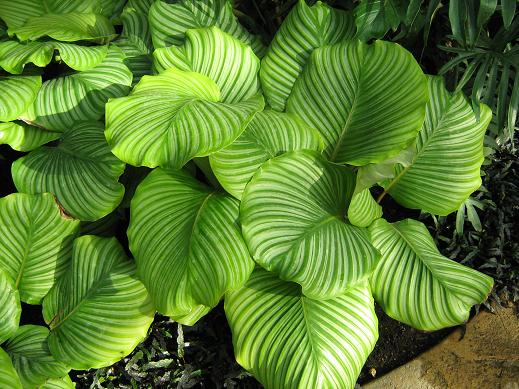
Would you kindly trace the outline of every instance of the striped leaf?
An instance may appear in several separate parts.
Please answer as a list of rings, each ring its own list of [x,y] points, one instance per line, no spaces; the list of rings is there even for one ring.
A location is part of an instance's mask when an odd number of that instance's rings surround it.
[[[244,43],[251,46],[255,53],[260,57],[263,53],[265,48],[259,37],[252,35],[237,21],[233,11],[232,2],[228,0],[181,0],[174,3],[169,3],[163,0],[159,0],[154,3],[150,10],[149,18],[153,42],[155,48],[160,48],[175,45],[180,45],[184,42],[186,31],[190,29],[216,26],[238,39]]]
[[[60,14],[46,13],[29,17],[22,26],[16,27],[9,26],[8,32],[17,36],[20,41],[34,41],[41,38],[48,37],[60,41],[68,42],[83,41],[91,41],[96,43],[105,44],[116,37],[115,30],[109,19],[101,15],[90,13],[83,13],[72,12]],[[2,15],[0,7],[0,18]]]
[[[9,356],[1,347],[0,350],[0,388],[18,389],[22,389],[22,384]]]
[[[159,75],[153,76],[144,76],[129,96],[111,100],[106,106],[106,137],[114,154],[120,159],[132,165],[152,167],[161,166],[181,167],[194,157],[206,156],[232,143],[243,131],[256,112],[261,111],[263,107],[263,97],[257,95],[236,103],[227,103],[222,100],[219,88],[211,79],[199,73],[168,69]]]
[[[124,186],[117,181],[124,171],[125,165],[112,154],[104,136],[104,127],[102,123],[96,122],[82,122],[76,124],[68,130],[63,133],[56,147],[42,147],[15,161],[12,166],[12,172],[13,180],[18,191],[28,193],[42,193],[49,192],[54,194],[67,213],[80,220],[94,221],[105,216],[114,210],[121,201],[124,195]]]
[[[21,307],[19,295],[13,281],[7,273],[0,269],[0,319],[1,317],[0,326],[0,345],[14,334],[18,328],[21,314]],[[0,387],[4,387],[1,384]]]
[[[47,338],[49,335],[49,331],[46,327],[33,325],[26,325],[20,327],[11,339],[5,345],[5,350],[10,356],[24,388],[34,388],[44,384],[50,378],[57,378],[65,376],[71,368],[59,361],[50,353]]]
[[[4,270],[14,283],[14,288],[19,291],[21,301],[32,304],[38,304],[52,286],[55,278],[63,272],[70,255],[72,240],[79,227],[79,222],[64,216],[55,201],[51,194],[33,195],[17,193],[0,199],[0,255],[0,269]]]
[[[105,103],[110,99],[128,94],[132,80],[132,74],[123,62],[124,56],[120,49],[112,47],[102,62],[97,66],[89,70],[59,77],[44,82],[34,102],[22,116],[24,120],[32,122],[49,130],[56,131],[63,131],[73,126],[75,122],[80,121],[98,120],[104,115]]]
[[[73,389],[76,387],[75,382],[74,384],[68,375],[62,378],[55,378],[47,380],[45,384],[40,388],[42,389]]]
[[[479,272],[464,266],[441,255],[436,246],[425,225],[417,221],[410,219],[391,224],[380,218],[369,227],[372,242],[382,255],[371,278],[371,285],[375,299],[389,316],[419,329],[431,331],[460,324],[467,320],[472,306],[484,302],[492,289],[493,279]]]
[[[21,74],[26,64],[32,63],[37,66],[44,67],[48,65],[53,58],[56,49],[59,53],[59,59],[61,60],[74,70],[83,71],[90,69],[98,65],[105,57],[108,50],[108,46],[80,46],[75,44],[71,44],[51,41],[45,42],[29,42],[21,43],[11,40],[9,41],[0,42],[0,67],[13,74]]]
[[[351,287],[344,293],[331,299],[321,300],[313,300],[302,295],[300,287],[296,284],[279,280],[273,274],[258,268],[243,288],[227,294],[225,300],[225,310],[232,331],[234,348],[237,361],[254,375],[266,388],[273,389],[295,388],[299,389],[316,388],[353,388],[360,372],[378,337],[378,321],[374,311],[374,303],[366,281]]]
[[[155,0],[130,0],[126,5],[122,14],[123,29],[119,39],[114,42],[118,47],[120,47],[126,56],[125,63],[133,74],[133,84],[138,83],[143,75],[151,74],[152,70],[152,59],[151,55],[153,50],[151,35],[148,19],[149,9]]]
[[[393,198],[406,207],[423,210],[438,215],[446,215],[457,210],[473,191],[481,186],[480,168],[484,159],[483,152],[483,136],[492,116],[491,110],[485,105],[481,105],[479,123],[470,105],[461,93],[450,94],[445,88],[441,77],[429,77],[429,90],[430,100],[427,106],[426,119],[420,132],[416,138],[413,161],[405,167],[399,164],[395,165],[393,178],[382,182],[386,192],[390,193]]]
[[[51,141],[58,139],[61,135],[58,133],[49,131],[36,127],[28,125],[22,122],[9,122],[7,123],[0,123],[0,144],[7,144],[17,151],[25,152],[33,150]]]
[[[368,45],[359,41],[350,41],[315,49],[302,73],[297,81],[287,103],[287,111],[297,113],[305,122],[321,131],[325,144],[325,155],[330,161],[359,165],[378,162],[393,156],[413,142],[423,122],[427,97],[426,79],[419,66],[410,53],[397,44],[381,41]]]
[[[181,70],[197,72],[206,76],[213,80],[220,89],[222,102],[235,103],[251,97],[260,92],[258,73],[260,65],[259,60],[250,48],[232,36],[215,27],[187,31],[185,44],[180,47],[173,46],[161,49],[157,49],[154,53],[154,66],[158,73],[173,67]]]
[[[211,167],[218,180],[225,190],[240,200],[245,187],[258,168],[267,160],[288,151],[306,149],[322,151],[322,141],[318,132],[305,124],[296,115],[267,110],[256,114],[241,136],[232,144],[210,156]]]
[[[366,230],[353,226],[345,221],[345,214],[353,192],[355,183],[355,174],[348,168],[327,162],[318,153],[309,151],[293,151],[272,159],[264,163],[250,181],[243,194],[240,215],[244,237],[255,260],[266,269],[279,275],[281,279],[298,283],[302,286],[304,295],[313,298],[326,298],[344,293],[348,287],[369,275],[377,257],[376,251],[371,244]]]
[[[355,24],[350,13],[329,7],[319,1],[311,7],[307,5],[305,0],[299,0],[283,22],[270,45],[262,61],[260,76],[267,103],[275,110],[284,111],[287,100],[297,79],[301,74],[312,53],[316,48],[336,43],[353,37],[355,30]]]
[[[41,76],[9,76],[7,77],[0,77],[0,122],[6,122],[14,120],[29,107],[36,97],[42,85]]]
[[[348,220],[353,225],[360,227],[367,227],[375,220],[382,217],[383,212],[382,208],[375,200],[372,196],[369,188],[366,188],[357,193],[354,193],[347,212]]]
[[[238,221],[238,202],[231,197],[205,187],[184,171],[176,171],[156,169],[139,185],[131,204],[131,218],[128,234],[130,248],[135,257],[140,275],[149,291],[158,311],[183,324],[191,325],[217,305],[225,292],[242,286],[248,278],[254,266],[240,232]]]
[[[43,304],[43,316],[51,330],[48,340],[49,348],[55,357],[76,369],[98,368],[111,365],[129,354],[146,336],[154,316],[154,308],[145,287],[136,277],[135,264],[127,258],[122,247],[115,238],[103,238],[92,236],[83,236],[74,241],[72,257],[67,273],[63,275],[45,298]]]

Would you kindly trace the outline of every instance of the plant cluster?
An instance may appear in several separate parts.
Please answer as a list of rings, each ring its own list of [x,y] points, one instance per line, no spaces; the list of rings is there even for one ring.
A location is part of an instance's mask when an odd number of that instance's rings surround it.
[[[449,93],[438,76],[425,75],[413,56],[398,44],[384,41],[362,42],[352,13],[317,2],[313,7],[300,0],[288,15],[268,47],[239,23],[228,0],[189,1],[49,0],[0,1],[0,16],[7,26],[0,47],[0,65],[7,73],[0,78],[0,142],[26,154],[12,163],[12,179],[18,192],[0,199],[0,359],[0,387],[72,387],[68,371],[109,366],[129,354],[145,338],[156,311],[184,325],[193,326],[223,299],[237,361],[268,388],[351,388],[379,336],[374,301],[390,316],[415,328],[431,331],[465,322],[473,305],[484,302],[492,288],[493,279],[441,255],[425,225],[412,218],[390,223],[383,218],[382,200],[387,194],[403,206],[441,216],[455,212],[480,185],[484,135],[493,113],[484,103],[475,111],[461,92]],[[41,304],[46,326],[20,325],[21,303]],[[109,235],[123,209],[129,208],[128,247]],[[371,192],[376,185],[382,190],[376,199]],[[55,75],[41,68],[60,68]]]

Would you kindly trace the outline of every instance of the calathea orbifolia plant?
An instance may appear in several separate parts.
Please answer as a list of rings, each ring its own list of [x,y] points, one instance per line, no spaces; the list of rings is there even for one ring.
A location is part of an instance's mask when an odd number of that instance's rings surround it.
[[[225,297],[225,309],[231,327],[237,360],[268,388],[352,388],[364,362],[374,346],[378,335],[373,297],[391,317],[427,331],[463,323],[473,305],[484,301],[492,286],[491,278],[441,256],[423,223],[407,219],[392,224],[382,219],[381,199],[388,194],[404,206],[444,216],[453,211],[481,184],[479,170],[483,159],[483,134],[492,114],[484,104],[478,121],[465,97],[447,92],[440,78],[425,75],[410,53],[396,44],[380,41],[368,45],[356,40],[351,15],[319,3],[310,8],[301,0],[285,21],[260,62],[240,33],[215,27],[186,30],[185,39],[169,39],[151,34],[162,45],[153,52],[154,76],[144,76],[128,96],[110,100],[106,108],[106,137],[114,155],[129,164],[156,168],[139,186],[132,202],[128,235],[139,273],[159,312],[190,326]],[[208,156],[212,172],[226,192],[203,185],[182,168],[189,160]],[[179,6],[160,13],[152,7],[150,13],[151,27],[158,16],[184,15],[185,9]],[[384,188],[377,202],[369,190],[374,184]]]

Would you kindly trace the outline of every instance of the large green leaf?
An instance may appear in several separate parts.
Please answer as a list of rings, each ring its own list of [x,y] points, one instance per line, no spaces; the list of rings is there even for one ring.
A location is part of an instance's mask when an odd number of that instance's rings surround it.
[[[259,60],[250,48],[232,36],[215,27],[186,31],[186,41],[182,47],[173,46],[161,49],[157,49],[154,53],[154,67],[159,72],[172,67],[182,70],[198,72],[212,79],[219,88],[222,101],[229,103],[235,103],[251,97],[260,92],[258,73],[260,66]]]
[[[95,67],[89,70],[59,77],[44,82],[34,102],[23,116],[23,119],[54,131],[63,131],[73,126],[76,121],[98,120],[103,116],[105,109],[105,103],[111,98],[126,95],[129,91],[132,80],[132,74],[123,62],[124,56],[120,49],[116,47],[111,47],[103,61]]]
[[[315,388],[353,388],[360,372],[378,337],[378,321],[374,311],[374,303],[366,281],[351,287],[341,295],[325,300],[313,300],[302,295],[300,287],[296,284],[279,280],[273,274],[258,268],[243,288],[227,294],[225,300],[225,310],[233,335],[233,343],[237,361],[248,370],[268,389],[296,388],[300,389]]]
[[[76,387],[75,383],[71,380],[69,376],[68,375],[62,378],[54,378],[47,380],[45,384],[40,388],[42,389],[73,389]]]
[[[264,50],[264,46],[258,36],[251,35],[237,20],[233,12],[232,2],[228,0],[181,0],[171,4],[166,1],[161,0],[155,2],[150,11],[149,17],[152,34],[153,43],[156,49],[173,45],[181,45],[184,41],[186,31],[190,29],[216,26],[235,37],[244,43],[251,46],[255,53],[261,56]]]
[[[36,388],[45,383],[47,379],[63,377],[67,374],[70,368],[53,357],[49,350],[47,339],[49,335],[49,331],[46,327],[31,325],[26,325],[20,327],[12,338],[5,344],[5,349],[10,356],[24,388]]]
[[[135,264],[127,258],[121,245],[113,238],[103,238],[92,236],[83,236],[74,241],[72,259],[68,272],[61,277],[45,298],[43,304],[43,316],[51,331],[48,341],[52,354],[75,369],[99,368],[113,364],[131,352],[146,336],[154,316],[154,308],[145,287],[135,276]]]
[[[383,212],[382,208],[375,200],[371,194],[369,187],[353,194],[352,199],[348,208],[347,214],[349,222],[354,225],[360,227],[367,227],[375,220],[382,217]]]
[[[276,112],[272,110],[267,110],[256,114],[251,122],[239,138],[230,145],[210,156],[211,167],[218,180],[227,192],[240,199],[247,183],[261,165],[267,160],[288,151],[304,149],[317,150],[322,150],[322,141],[318,132],[305,124],[296,115]]]
[[[410,53],[397,44],[380,41],[368,45],[359,41],[348,41],[314,50],[302,74],[296,82],[287,104],[287,111],[296,113],[306,122],[320,131],[325,143],[325,156],[332,161],[357,165],[363,165],[381,161],[395,155],[413,142],[423,122],[427,97],[426,79],[419,66]]]
[[[4,270],[14,283],[14,288],[19,290],[21,300],[30,304],[39,303],[53,285],[55,277],[63,272],[70,255],[73,237],[79,226],[79,222],[64,216],[55,202],[52,194],[32,195],[16,193],[0,199],[0,252],[0,269]]]
[[[416,138],[416,143],[412,160],[405,166],[396,163],[391,179],[382,181],[385,190],[401,204],[409,208],[417,208],[437,215],[446,215],[454,211],[481,185],[480,168],[483,161],[483,138],[487,127],[492,117],[492,111],[485,105],[481,105],[479,123],[470,105],[461,93],[450,94],[445,88],[441,77],[429,77],[429,90],[430,100],[427,105],[426,118],[422,129]]]
[[[0,347],[0,387],[8,389],[22,389],[22,385],[19,377],[16,371],[8,354]]]
[[[36,127],[28,125],[22,122],[15,122],[1,123],[0,121],[0,144],[7,144],[17,151],[25,152],[33,150],[49,142],[57,139],[60,137],[60,133],[52,132]]]
[[[105,216],[114,210],[121,201],[124,195],[124,186],[118,182],[119,176],[124,172],[125,164],[117,159],[111,152],[104,136],[104,127],[102,123],[96,122],[80,122],[63,133],[56,147],[42,147],[19,159],[13,163],[12,168],[13,181],[20,192],[31,193],[42,193],[49,192],[54,194],[67,213],[80,220],[96,220]]]
[[[219,88],[212,80],[202,74],[182,71],[172,68],[156,76],[144,76],[128,97],[111,100],[106,106],[106,137],[115,155],[120,159],[135,166],[146,166],[150,167],[163,166],[181,167],[194,157],[208,155],[232,143],[243,131],[256,112],[263,109],[263,99],[260,94],[236,103],[227,103],[222,100]]]
[[[329,7],[319,1],[311,7],[307,5],[305,0],[299,0],[297,4],[286,17],[271,43],[262,63],[260,74],[262,84],[268,104],[274,109],[281,111],[285,109],[286,102],[296,80],[302,72],[313,50],[319,47],[336,43],[346,39],[352,38],[355,32],[355,27],[353,19],[350,13]]]
[[[150,293],[158,311],[184,324],[191,325],[216,305],[226,291],[242,286],[246,281],[254,266],[240,232],[238,221],[238,202],[231,197],[210,189],[199,183],[186,172],[156,169],[139,185],[131,204],[131,219],[128,234],[130,248],[136,259],[139,273]]]
[[[153,49],[150,29],[148,21],[148,11],[155,0],[129,0],[124,9],[122,16],[123,29],[119,39],[113,42],[122,49],[126,56],[125,63],[134,75],[133,80],[134,84],[138,83],[143,75],[150,74],[152,69],[152,60],[151,56]]]
[[[40,76],[11,76],[7,77],[0,77],[0,122],[6,122],[17,119],[19,115],[23,113],[29,107],[36,97],[41,87],[42,83]]]
[[[59,51],[59,59],[61,60],[74,70],[83,71],[90,69],[98,65],[105,57],[108,50],[108,46],[80,46],[75,44],[71,44],[51,41],[45,42],[30,42],[22,43],[11,41],[0,42],[0,67],[13,74],[21,74],[26,64],[32,63],[40,67],[44,67],[48,65],[53,58],[55,50]]]
[[[13,281],[6,272],[0,269],[0,319],[1,317],[0,326],[0,344],[1,344],[10,337],[17,329],[20,321],[21,309],[19,294],[14,285]]]
[[[323,298],[341,294],[354,283],[367,277],[370,273],[377,257],[376,250],[371,246],[366,230],[353,226],[345,221],[345,214],[354,189],[355,175],[349,168],[330,163],[322,158],[318,153],[309,151],[294,151],[272,159],[264,163],[248,184],[243,193],[240,214],[244,237],[255,260],[263,267],[278,274],[282,279],[299,283],[303,288],[303,293],[308,297]]]
[[[380,218],[369,227],[372,241],[382,255],[371,278],[371,286],[376,300],[388,315],[395,319],[419,329],[431,331],[460,324],[467,320],[472,306],[483,302],[492,289],[493,281],[490,277],[442,256],[439,252],[425,225],[417,221],[410,219],[391,224]]]
[[[412,24],[418,13],[421,1],[385,0],[360,0],[355,10],[355,23],[357,27],[357,35],[361,40],[366,41],[373,38],[383,38],[386,33],[391,29],[396,31],[400,24],[406,22],[407,13],[411,13],[409,16],[409,24]]]

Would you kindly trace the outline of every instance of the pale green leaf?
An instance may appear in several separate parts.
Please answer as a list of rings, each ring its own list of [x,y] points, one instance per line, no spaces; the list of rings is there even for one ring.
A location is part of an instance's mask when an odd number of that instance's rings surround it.
[[[382,255],[371,278],[371,285],[375,299],[389,316],[419,329],[431,331],[460,324],[467,320],[472,306],[484,302],[492,289],[493,281],[490,277],[447,258],[440,254],[425,225],[412,219],[408,219],[392,224],[380,218],[370,226],[372,242]]]
[[[148,289],[158,311],[183,324],[192,325],[218,303],[225,292],[232,289],[241,287],[247,280],[254,266],[242,237],[238,221],[238,201],[231,197],[210,189],[198,182],[186,172],[156,169],[139,185],[131,204],[131,218],[128,234],[130,248],[135,257],[141,278]]]
[[[72,240],[79,226],[79,222],[66,217],[62,213],[51,194],[33,195],[17,193],[0,199],[0,252],[0,269],[4,270],[14,283],[14,288],[18,290],[22,301],[33,304],[39,303],[53,285],[55,278],[64,271],[72,247]]]
[[[0,77],[0,122],[7,122],[17,119],[33,102],[37,95],[42,85],[41,76],[9,76],[7,77]]]
[[[175,45],[181,45],[184,41],[186,31],[190,29],[216,26],[235,37],[244,43],[251,46],[255,53],[259,56],[261,56],[265,48],[259,37],[252,35],[239,23],[234,15],[233,10],[232,2],[228,0],[181,0],[174,3],[168,3],[167,1],[159,0],[154,3],[150,10],[149,18],[153,42],[155,48],[165,47]]]
[[[111,365],[129,354],[146,336],[153,319],[155,311],[145,286],[136,277],[135,264],[127,258],[122,247],[115,238],[103,238],[92,236],[84,236],[75,240],[70,264],[67,272],[57,282],[43,301],[43,316],[51,330],[48,340],[50,350],[55,357],[76,369],[98,368]]]
[[[0,387],[8,389],[22,389],[22,385],[20,379],[16,370],[13,366],[12,362],[8,354],[0,347]]]
[[[367,188],[353,195],[347,211],[348,221],[352,224],[359,227],[367,227],[375,220],[382,217],[383,212],[382,208],[375,200],[371,194],[369,188]]]
[[[173,68],[155,76],[144,76],[129,96],[111,100],[106,106],[106,137],[114,154],[120,159],[135,166],[146,166],[150,167],[163,166],[181,167],[194,157],[206,156],[223,148],[231,143],[241,134],[256,112],[261,111],[263,107],[263,98],[259,94],[237,103],[227,103],[222,100],[219,88],[212,80],[202,74],[182,71]]]
[[[330,163],[322,158],[318,153],[310,151],[293,151],[272,159],[264,163],[248,184],[243,194],[240,212],[243,234],[253,257],[262,267],[279,275],[281,279],[297,282],[301,285],[306,296],[316,298],[325,298],[341,294],[354,283],[367,277],[374,266],[377,254],[371,244],[366,230],[356,227],[345,221],[345,216],[355,185],[355,175],[349,168]]]
[[[260,92],[258,73],[260,66],[259,60],[250,48],[232,36],[215,27],[187,31],[185,44],[180,47],[173,46],[161,49],[157,49],[154,53],[154,66],[158,73],[172,67],[186,71],[198,72],[210,78],[220,89],[222,102],[235,103],[251,97]]]
[[[124,186],[117,181],[124,171],[125,164],[117,159],[110,151],[104,135],[104,127],[102,123],[94,122],[82,122],[76,124],[62,134],[58,144],[54,147],[42,147],[15,161],[12,166],[12,174],[14,182],[18,191],[26,193],[53,193],[66,212],[77,219],[93,221],[102,218],[114,210],[121,201],[124,195]]]
[[[63,378],[55,378],[47,380],[45,384],[40,388],[42,389],[74,389],[77,385],[72,381],[68,375]]]
[[[7,144],[17,151],[25,152],[33,150],[51,141],[58,139],[61,135],[58,133],[49,131],[36,127],[28,125],[22,122],[9,122],[7,123],[0,123],[0,144]]]
[[[0,42],[0,67],[13,74],[21,74],[26,64],[31,63],[40,67],[45,67],[50,63],[54,55],[55,50],[59,51],[59,58],[71,68],[78,71],[82,71],[90,69],[98,65],[105,57],[108,50],[108,46],[80,46],[75,44],[71,44],[51,41],[45,42],[28,42],[22,43],[11,41]]]
[[[253,119],[239,138],[230,145],[210,156],[210,162],[214,173],[225,190],[240,200],[247,183],[262,163],[285,152],[303,149],[322,150],[322,141],[318,132],[301,121],[296,115],[267,110],[256,114]]]
[[[325,156],[332,161],[357,165],[379,162],[396,155],[412,143],[421,127],[425,113],[425,104],[427,100],[427,86],[426,79],[418,64],[411,54],[397,44],[381,41],[368,45],[359,41],[348,41],[314,50],[307,65],[296,82],[287,104],[287,111],[296,113],[307,123],[320,131],[325,143]]]
[[[0,326],[0,345],[6,340],[9,339],[18,328],[21,314],[21,307],[19,294],[14,285],[13,281],[6,272],[0,269],[0,319],[1,317]],[[4,387],[1,384],[0,387]]]
[[[386,191],[401,204],[409,208],[420,209],[438,215],[446,215],[457,210],[473,191],[481,186],[480,168],[483,161],[483,136],[492,116],[491,110],[482,104],[479,123],[470,105],[461,93],[450,94],[445,88],[441,77],[429,77],[429,90],[430,100],[427,106],[426,119],[422,129],[416,138],[416,143],[413,160],[408,166],[395,165],[392,179],[381,182]]]
[[[273,274],[258,268],[243,288],[227,294],[225,300],[225,310],[233,335],[233,343],[237,361],[254,375],[266,388],[275,389],[293,388],[298,389],[319,388],[352,389],[367,358],[373,349],[378,336],[378,321],[374,311],[374,305],[367,281],[354,285],[342,294],[333,298],[324,300],[313,300],[302,295],[300,287],[296,284],[279,280]]]
[[[119,48],[112,47],[102,62],[95,67],[89,70],[59,77],[44,82],[34,102],[22,117],[49,130],[58,131],[63,131],[73,126],[75,122],[80,121],[99,120],[105,113],[105,104],[109,99],[126,95],[129,91],[132,80],[132,74],[123,62],[124,58],[123,54]]]
[[[33,325],[26,325],[20,327],[11,339],[5,345],[5,350],[10,356],[14,366],[17,371],[24,388],[33,388],[41,386],[50,378],[57,378],[65,376],[71,368],[59,361],[50,353],[47,338],[49,334],[49,330],[45,327]]]
[[[319,47],[336,43],[353,37],[355,30],[354,22],[350,13],[330,7],[319,1],[311,7],[307,5],[305,0],[299,0],[298,2],[284,20],[269,47],[263,59],[260,73],[261,81],[267,102],[275,110],[283,111],[296,79],[300,76],[313,50]]]

